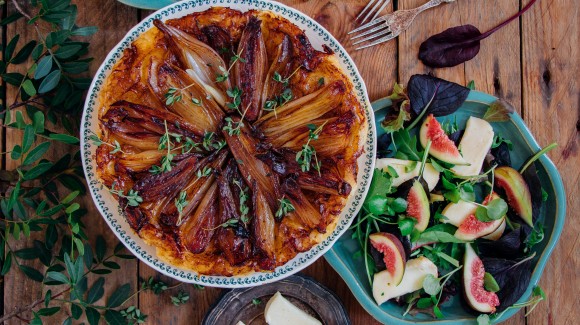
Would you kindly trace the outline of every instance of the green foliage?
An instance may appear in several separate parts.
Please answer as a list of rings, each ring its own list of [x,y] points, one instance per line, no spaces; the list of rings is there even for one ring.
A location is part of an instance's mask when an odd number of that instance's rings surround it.
[[[1,45],[0,74],[3,95],[9,90],[16,95],[14,99],[0,101],[0,116],[4,130],[21,134],[23,140],[6,149],[5,160],[12,160],[13,169],[0,171],[0,276],[14,271],[43,284],[48,290],[34,299],[44,303],[30,305],[24,309],[32,312],[31,324],[53,323],[48,318],[62,310],[71,316],[62,323],[71,324],[85,315],[89,324],[98,324],[102,317],[111,324],[142,323],[146,317],[138,309],[124,306],[136,292],[132,292],[129,284],[122,285],[112,294],[105,298],[106,275],[120,269],[119,259],[133,259],[134,255],[126,255],[122,243],[112,249],[100,235],[92,246],[89,242],[85,229],[87,211],[77,201],[86,191],[80,159],[78,129],[85,93],[89,86],[88,68],[92,58],[87,57],[89,44],[82,39],[97,32],[96,27],[81,27],[76,25],[77,7],[68,0],[31,0],[24,13],[19,6],[12,6],[17,10],[0,21],[3,27],[20,20],[26,20],[28,29],[34,30],[34,39],[25,43],[18,34]],[[57,144],[70,147],[69,153],[52,160],[47,156]],[[95,135],[89,140],[110,146],[115,153],[122,150],[117,143],[105,144]],[[140,198],[137,193],[126,193],[128,204],[140,204]],[[150,283],[153,292],[165,287]],[[20,241],[19,250],[14,249],[13,241]],[[208,143],[214,147],[220,144],[213,142]]]

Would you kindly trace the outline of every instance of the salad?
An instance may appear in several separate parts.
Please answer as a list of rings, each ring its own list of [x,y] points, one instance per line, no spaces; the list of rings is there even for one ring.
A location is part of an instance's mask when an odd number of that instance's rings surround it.
[[[362,259],[376,304],[395,303],[406,306],[405,314],[426,313],[440,319],[445,319],[445,303],[452,299],[462,299],[475,313],[479,313],[478,324],[488,324],[499,318],[506,310],[530,306],[529,313],[545,296],[541,288],[535,287],[531,301],[516,304],[529,285],[535,253],[531,249],[544,238],[541,208],[548,195],[542,188],[534,164],[538,158],[556,146],[551,144],[531,157],[521,166],[514,166],[511,161],[512,142],[493,130],[493,124],[509,121],[513,108],[505,100],[499,100],[480,113],[469,116],[462,130],[453,115],[464,102],[473,86],[469,88],[427,75],[416,75],[410,78],[407,88],[396,83],[391,98],[392,105],[381,124],[386,133],[379,138],[379,152],[370,188],[361,211],[351,226],[352,236],[362,247],[357,258]]]

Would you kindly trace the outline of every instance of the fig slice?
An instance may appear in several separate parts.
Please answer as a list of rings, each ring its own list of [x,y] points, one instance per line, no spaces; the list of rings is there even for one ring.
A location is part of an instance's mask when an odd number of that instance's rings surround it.
[[[533,218],[531,196],[528,186],[520,173],[516,170],[507,166],[503,166],[495,169],[495,186],[505,191],[509,205],[529,226],[533,227]]]
[[[488,235],[481,237],[484,239],[490,240],[493,241],[499,240],[502,236],[504,232],[506,227],[506,223],[505,218],[503,218],[501,223],[498,228]]]
[[[429,140],[432,142],[429,150],[429,154],[438,159],[444,162],[456,165],[467,165],[467,163],[452,140],[447,136],[439,123],[431,113],[423,123],[420,130],[420,139],[421,145],[425,148]]]
[[[417,222],[414,227],[420,232],[423,232],[428,226],[430,218],[430,204],[426,189],[427,185],[424,186],[420,180],[416,178],[414,178],[401,185],[404,193],[405,191],[405,187],[410,186],[406,195],[407,205],[406,215],[417,220]]]
[[[390,280],[393,281],[386,284],[388,285],[399,285],[403,277],[405,270],[405,251],[400,241],[397,237],[389,233],[381,232],[379,233],[371,234],[369,237],[370,242],[374,248],[383,254],[383,260],[386,266],[386,270],[390,275]]]
[[[418,290],[422,288],[425,277],[430,274],[437,278],[438,274],[437,266],[430,260],[423,256],[407,261],[403,278],[399,284],[395,285],[390,273],[386,270],[376,273],[375,273],[373,281],[373,296],[378,305],[379,305],[389,300]]]
[[[444,216],[448,217],[450,223],[458,227],[458,228],[454,235],[457,238],[466,241],[470,241],[490,234],[497,230],[505,220],[505,216],[499,219],[488,222],[481,221],[474,215],[477,208],[475,204],[468,202],[461,201],[457,204],[465,209],[454,209],[450,206],[455,204],[451,202],[442,212]],[[482,204],[486,205],[493,200],[499,198],[499,197],[495,192],[490,195],[489,194]]]
[[[464,259],[463,276],[463,286],[465,298],[470,306],[477,311],[484,313],[493,313],[500,304],[497,294],[492,292],[486,291],[484,287],[484,282],[485,270],[482,260],[477,255],[470,244],[466,244]]]

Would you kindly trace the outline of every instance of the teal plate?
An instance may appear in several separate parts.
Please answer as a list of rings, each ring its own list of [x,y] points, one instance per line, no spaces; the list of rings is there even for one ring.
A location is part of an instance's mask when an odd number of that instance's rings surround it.
[[[358,243],[350,237],[352,233],[349,229],[325,255],[325,258],[344,280],[357,299],[370,315],[379,321],[386,324],[416,324],[414,323],[444,325],[457,324],[476,324],[476,318],[478,314],[467,307],[459,295],[442,305],[442,310],[446,318],[442,320],[433,319],[430,315],[421,314],[402,316],[405,308],[392,302],[387,302],[378,307],[372,296],[372,291],[361,263],[363,258],[354,260],[353,256],[359,249]],[[534,268],[529,286],[518,302],[523,302],[529,299],[533,289],[538,283],[548,260],[561,234],[565,220],[566,199],[562,180],[555,166],[545,154],[540,159],[537,167],[542,186],[548,194],[548,199],[542,207],[540,217],[545,227],[545,240],[533,248],[537,253],[534,262]],[[501,123],[492,123],[495,132],[512,141],[514,150],[511,152],[512,164],[517,167],[521,166],[526,159],[541,148],[535,140],[519,115],[513,113],[510,121]],[[450,118],[457,118],[458,126],[464,126],[469,115],[481,117],[489,105],[498,99],[490,95],[472,90],[463,106]],[[390,99],[382,99],[372,103],[375,114],[375,120],[377,124],[377,135],[381,136],[384,132],[380,127],[380,121],[384,118],[386,110],[381,108],[390,107]],[[504,321],[515,314],[518,310],[508,310],[497,322]],[[444,120],[450,117],[438,118]]]
[[[117,0],[120,2],[124,4],[138,8],[144,9],[155,10],[159,9],[179,1],[180,0]]]

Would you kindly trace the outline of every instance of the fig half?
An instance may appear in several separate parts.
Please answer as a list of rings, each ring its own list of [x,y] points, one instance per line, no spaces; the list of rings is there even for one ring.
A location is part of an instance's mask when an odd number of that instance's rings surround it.
[[[405,270],[405,251],[402,244],[397,237],[389,233],[382,232],[369,235],[369,240],[373,247],[383,254],[383,261],[386,267],[386,271],[390,274],[390,281],[386,285],[399,285],[403,277]]]
[[[505,191],[509,205],[529,226],[533,227],[533,219],[531,195],[527,184],[520,173],[516,170],[507,166],[503,166],[495,169],[495,186]]]
[[[485,270],[482,260],[477,255],[470,244],[466,244],[463,272],[463,286],[465,298],[470,306],[477,311],[484,313],[493,313],[500,304],[499,298],[496,293],[486,291],[484,287],[484,282]]]

